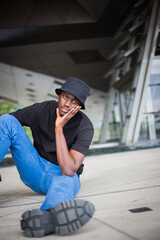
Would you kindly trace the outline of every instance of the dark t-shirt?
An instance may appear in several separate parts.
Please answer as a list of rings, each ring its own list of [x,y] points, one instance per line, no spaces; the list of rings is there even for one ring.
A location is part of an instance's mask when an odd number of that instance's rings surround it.
[[[32,133],[34,142],[33,143],[38,152],[39,152],[40,156],[53,163],[58,164],[57,159],[56,151],[55,132],[55,122],[57,115],[56,116],[57,101],[44,101],[46,102],[38,103],[34,104],[28,107],[24,108],[10,114],[18,119],[22,126],[27,126],[31,128]],[[72,118],[71,118],[69,122],[64,126],[63,131],[67,144],[69,150],[72,149],[77,151],[85,155],[86,155],[91,142],[93,137],[93,126],[91,122],[87,116],[80,111]]]

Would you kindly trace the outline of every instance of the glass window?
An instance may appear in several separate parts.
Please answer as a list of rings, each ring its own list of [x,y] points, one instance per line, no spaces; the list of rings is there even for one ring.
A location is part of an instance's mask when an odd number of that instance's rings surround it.
[[[121,135],[120,122],[119,110],[118,103],[118,96],[116,92],[114,103],[112,108],[112,112],[110,118],[110,120],[107,131],[107,141],[121,140],[120,139]]]
[[[140,132],[139,141],[144,139],[153,140],[160,139],[160,58],[154,58],[152,62],[151,71],[149,82],[147,90],[145,104],[144,111],[142,119],[141,128]]]
[[[155,84],[154,86],[148,86],[147,96],[149,96],[146,100],[147,108],[147,112],[156,112],[160,111],[160,85]]]
[[[141,125],[139,139],[139,141],[149,140],[149,136],[148,123],[147,115],[143,115]]]
[[[156,49],[155,54],[156,56],[160,55],[160,32],[159,32],[157,40]]]
[[[149,84],[157,84],[159,83],[160,85],[160,58],[154,58],[152,61],[151,70],[151,74]]]

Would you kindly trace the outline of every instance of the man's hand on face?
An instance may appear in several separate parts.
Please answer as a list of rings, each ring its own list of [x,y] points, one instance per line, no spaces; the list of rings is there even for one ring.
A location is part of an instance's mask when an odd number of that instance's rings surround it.
[[[73,108],[67,113],[63,116],[60,116],[59,109],[58,107],[56,110],[57,114],[56,125],[54,126],[61,128],[63,128],[68,121],[80,110],[81,106],[75,106],[77,107]]]

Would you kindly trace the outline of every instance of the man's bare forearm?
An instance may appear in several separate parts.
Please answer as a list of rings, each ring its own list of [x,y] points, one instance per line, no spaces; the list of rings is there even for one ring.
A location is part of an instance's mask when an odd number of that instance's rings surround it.
[[[62,172],[62,175],[66,175],[73,176],[76,171],[77,171],[81,164],[84,159],[85,156],[81,153],[74,150],[70,150],[69,152],[65,137],[63,132],[63,128],[72,117],[79,111],[80,107],[78,105],[75,109],[71,109],[68,113],[63,116],[60,116],[58,107],[57,110],[57,117],[55,127],[56,145],[57,155],[57,159]]]
[[[63,128],[59,127],[56,127],[55,130],[56,137],[56,141],[57,159],[62,172],[62,175],[67,175],[72,176],[75,172],[77,169],[76,162],[72,156],[71,155],[68,149],[67,145],[66,140],[63,133]]]

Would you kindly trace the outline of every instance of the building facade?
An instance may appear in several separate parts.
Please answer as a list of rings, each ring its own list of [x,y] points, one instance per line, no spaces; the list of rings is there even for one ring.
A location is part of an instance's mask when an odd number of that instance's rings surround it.
[[[108,61],[111,62],[112,68],[106,73],[105,78],[110,80],[109,100],[106,105],[103,121],[103,125],[100,137],[100,143],[108,141],[118,141],[127,145],[134,144],[141,141],[155,141],[160,139],[160,1],[156,0],[154,1],[137,1],[131,10],[125,18],[120,28],[115,36],[116,47],[114,51],[109,57]]]

